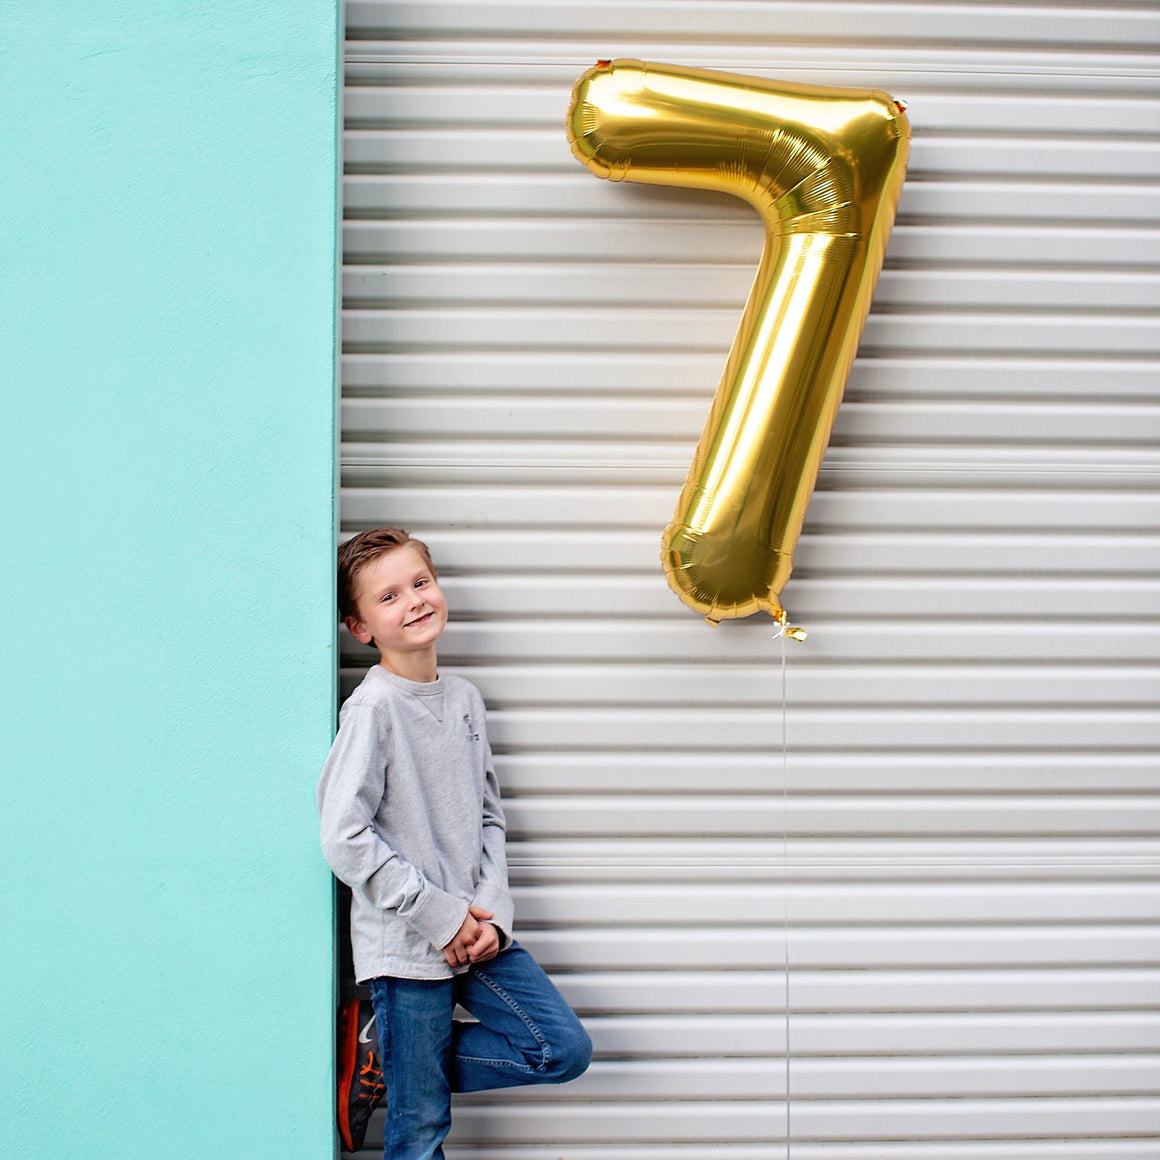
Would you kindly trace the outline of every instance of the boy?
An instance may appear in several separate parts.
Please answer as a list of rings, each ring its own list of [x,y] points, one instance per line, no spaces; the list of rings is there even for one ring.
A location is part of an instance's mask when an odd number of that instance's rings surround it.
[[[339,548],[339,614],[357,641],[377,647],[381,658],[346,702],[318,788],[323,850],[336,876],[352,888],[351,935],[356,980],[369,984],[380,1045],[387,1106],[383,1160],[440,1160],[451,1121],[450,1093],[568,1080],[582,1074],[590,1060],[591,1042],[571,1009],[535,961],[512,938],[513,905],[507,881],[504,815],[485,731],[483,698],[466,679],[438,675],[436,644],[447,622],[447,609],[427,547],[397,527],[364,532]],[[478,1018],[478,1023],[453,1022],[456,1003]]]

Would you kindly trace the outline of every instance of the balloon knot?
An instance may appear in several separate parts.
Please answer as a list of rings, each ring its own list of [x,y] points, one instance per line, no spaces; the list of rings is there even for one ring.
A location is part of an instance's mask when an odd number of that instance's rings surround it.
[[[775,619],[774,640],[785,637],[802,642],[807,639],[808,635],[807,631],[797,626],[788,625],[788,618],[785,609],[780,609]]]

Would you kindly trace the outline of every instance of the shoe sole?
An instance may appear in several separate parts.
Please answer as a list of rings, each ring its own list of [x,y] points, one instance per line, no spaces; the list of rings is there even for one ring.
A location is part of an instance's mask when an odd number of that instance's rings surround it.
[[[355,1081],[354,1076],[358,1053],[359,1017],[359,1001],[353,998],[342,1005],[339,1012],[338,1041],[339,1048],[337,1116],[340,1134],[346,1152],[354,1151],[349,1121],[350,1094]]]

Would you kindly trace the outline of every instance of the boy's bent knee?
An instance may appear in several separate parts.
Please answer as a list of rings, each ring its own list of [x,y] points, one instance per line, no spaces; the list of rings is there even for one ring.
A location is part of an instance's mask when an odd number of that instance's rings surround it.
[[[552,1063],[553,1081],[563,1083],[577,1078],[585,1072],[590,1064],[593,1049],[591,1040],[587,1032],[577,1020],[568,1036],[562,1036],[556,1047],[556,1053]]]

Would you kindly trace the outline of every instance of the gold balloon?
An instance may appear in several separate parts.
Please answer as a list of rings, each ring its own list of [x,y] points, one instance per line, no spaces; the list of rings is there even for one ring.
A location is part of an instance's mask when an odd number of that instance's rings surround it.
[[[762,216],[766,235],[760,264],[673,519],[664,532],[661,555],[670,585],[683,601],[715,624],[722,618],[747,616],[763,608],[785,624],[779,597],[792,569],[792,556],[870,304],[902,186],[909,145],[909,127],[902,104],[881,91],[817,87],[632,60],[601,61],[575,83],[567,123],[572,152],[601,178],[724,191],[749,201]]]

